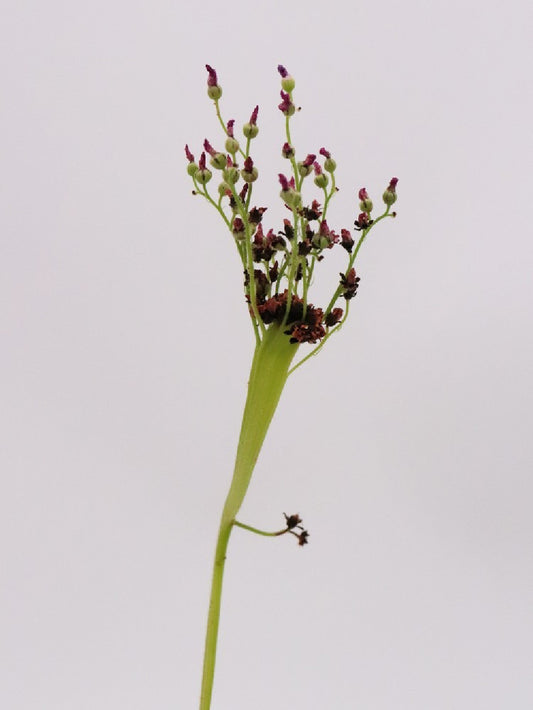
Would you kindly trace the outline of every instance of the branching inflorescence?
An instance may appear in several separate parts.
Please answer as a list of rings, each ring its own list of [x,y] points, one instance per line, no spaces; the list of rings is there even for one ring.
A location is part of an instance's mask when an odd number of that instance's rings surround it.
[[[336,232],[328,226],[327,215],[330,202],[337,190],[335,179],[336,164],[329,151],[323,147],[298,161],[290,134],[290,121],[296,110],[293,100],[294,80],[283,66],[277,66],[281,77],[281,102],[278,107],[285,118],[285,138],[280,152],[289,167],[279,175],[280,196],[288,214],[277,228],[265,228],[263,220],[266,209],[253,201],[254,186],[259,176],[250,148],[259,131],[257,105],[244,127],[242,145],[235,135],[235,120],[223,121],[219,105],[222,93],[215,70],[207,64],[208,96],[213,100],[217,116],[224,133],[224,150],[217,150],[206,138],[198,163],[186,145],[187,169],[194,183],[194,194],[202,195],[219,213],[235,243],[244,270],[244,294],[256,339],[233,476],[222,512],[216,547],[205,645],[200,710],[209,710],[211,706],[223,578],[228,543],[234,526],[266,537],[295,536],[302,547],[307,544],[309,533],[302,527],[299,515],[285,515],[285,528],[271,533],[237,521],[237,517],[246,494],[258,456],[288,376],[322,347],[327,340],[346,321],[351,301],[356,294],[360,282],[353,265],[362,244],[373,227],[384,218],[395,216],[391,209],[396,200],[397,178],[392,178],[383,193],[384,211],[375,218],[373,204],[365,187],[358,190],[359,212],[354,224],[357,240],[347,228]],[[332,291],[329,302],[320,308],[310,301],[310,288],[317,266],[331,249],[345,250],[347,263]],[[311,175],[320,196],[304,202],[303,190]],[[304,342],[315,347],[291,368],[296,353]],[[215,173],[218,179],[214,195],[208,187]]]
[[[279,173],[280,196],[288,212],[280,229],[263,227],[263,219],[266,208],[253,205],[253,192],[259,173],[250,151],[252,143],[259,133],[257,105],[243,128],[243,146],[235,136],[235,120],[223,121],[219,104],[222,93],[215,70],[206,64],[208,75],[208,95],[214,102],[217,115],[225,135],[224,151],[216,150],[206,138],[198,163],[187,145],[185,151],[188,162],[188,172],[194,183],[194,193],[202,195],[218,211],[232,235],[244,268],[244,291],[257,341],[261,340],[268,325],[278,323],[294,344],[309,343],[317,346],[304,359],[316,353],[334,331],[339,329],[347,318],[350,300],[356,295],[359,282],[354,263],[360,248],[371,229],[384,218],[396,216],[390,210],[396,199],[397,178],[392,178],[383,194],[384,210],[378,217],[372,217],[374,207],[365,187],[358,191],[360,213],[353,225],[360,236],[355,242],[350,230],[344,228],[338,233],[329,227],[326,217],[330,202],[337,190],[335,179],[336,162],[326,148],[320,148],[318,154],[310,153],[302,160],[297,160],[290,133],[290,121],[296,110],[293,100],[294,80],[283,66],[277,66],[281,77],[281,102],[278,107],[285,118],[285,139],[280,153],[288,163],[288,175]],[[317,307],[309,301],[309,290],[317,265],[331,248],[343,248],[347,255],[347,263],[326,307]],[[304,182],[312,175],[316,189],[322,191],[321,200],[314,199],[309,203],[303,203]],[[212,195],[208,187],[214,173],[219,177],[216,195]]]

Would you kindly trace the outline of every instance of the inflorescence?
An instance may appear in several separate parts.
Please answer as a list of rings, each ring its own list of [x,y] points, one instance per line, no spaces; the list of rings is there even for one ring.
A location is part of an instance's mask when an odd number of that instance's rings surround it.
[[[214,102],[216,113],[225,135],[224,150],[216,150],[206,138],[198,163],[187,145],[185,151],[188,162],[188,172],[194,182],[194,194],[201,194],[218,210],[234,240],[244,268],[244,290],[256,336],[259,341],[268,324],[279,323],[293,343],[319,343],[318,349],[332,333],[341,326],[347,317],[350,301],[356,294],[360,282],[353,265],[358,252],[369,231],[382,219],[397,213],[389,211],[396,200],[397,178],[392,178],[383,194],[384,212],[373,218],[373,203],[364,187],[358,191],[360,213],[354,223],[354,230],[360,234],[356,243],[349,229],[341,229],[339,234],[329,227],[326,217],[330,201],[337,190],[335,179],[336,162],[325,147],[298,162],[291,138],[290,121],[296,110],[293,100],[294,80],[283,66],[278,66],[281,82],[281,102],[278,107],[285,118],[286,139],[281,149],[281,156],[288,161],[288,175],[279,173],[280,196],[288,212],[281,229],[263,227],[263,219],[266,208],[255,206],[252,200],[253,191],[259,172],[250,153],[251,144],[259,132],[258,120],[259,106],[255,107],[242,130],[244,138],[242,144],[235,136],[235,120],[223,121],[219,105],[222,92],[215,70],[207,64],[207,94]],[[347,255],[347,265],[326,308],[316,307],[309,300],[309,289],[317,265],[329,250],[337,247],[344,249]],[[302,192],[305,181],[312,175],[317,189],[322,192],[322,204],[316,198],[305,204]],[[217,196],[213,196],[207,189],[215,171],[218,177]],[[344,300],[344,308],[337,305]]]

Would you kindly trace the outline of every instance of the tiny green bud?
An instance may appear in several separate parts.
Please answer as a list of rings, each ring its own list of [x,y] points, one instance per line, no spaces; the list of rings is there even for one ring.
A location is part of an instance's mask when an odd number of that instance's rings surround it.
[[[299,172],[302,177],[306,177],[307,176],[311,173],[313,169],[312,165],[307,165],[303,162],[299,162],[297,165],[298,169]]]
[[[252,183],[257,179],[258,175],[258,169],[254,166],[252,158],[249,156],[245,159],[243,168],[241,171],[241,175],[244,181],[248,183]]]
[[[255,138],[258,134],[259,130],[259,127],[255,124],[250,123],[246,123],[243,127],[243,133],[245,137],[251,139]]]
[[[234,138],[229,136],[226,140],[225,144],[225,148],[228,153],[235,154],[239,149],[239,145],[238,141]]]
[[[289,93],[290,93],[294,90],[295,86],[295,81],[293,77],[292,76],[288,76],[284,78],[283,77],[281,83],[283,90]]]
[[[187,172],[189,175],[194,177],[198,170],[199,169],[197,164],[195,163],[188,163],[187,166]]]
[[[219,85],[215,85],[213,86],[208,86],[207,92],[210,99],[217,101],[221,98],[222,94],[222,89]]]
[[[361,200],[359,204],[359,205],[361,212],[364,212],[369,213],[372,211],[373,207],[373,203],[371,199],[367,198],[368,199]]]
[[[222,153],[218,152],[211,157],[209,162],[215,169],[220,170],[224,169],[226,167],[227,163],[226,155]]]
[[[383,196],[383,202],[388,206],[390,206],[396,202],[397,197],[396,193],[388,189],[384,191]]]
[[[324,169],[328,172],[332,173],[335,171],[336,167],[336,161],[332,158],[327,158],[324,162]]]
[[[319,173],[321,174],[316,175],[314,179],[314,182],[316,186],[320,188],[324,188],[327,186],[328,182],[328,176],[323,173]]]
[[[200,183],[205,185],[212,179],[212,173],[209,169],[205,168],[203,169],[198,169],[195,175],[195,179]]]
[[[399,179],[395,177],[390,180],[389,184],[383,195],[383,200],[385,204],[389,207],[396,202],[397,197],[396,190],[396,186]]]
[[[244,181],[248,183],[251,183],[258,179],[258,172],[257,168],[253,167],[251,171],[244,170],[246,169],[241,170],[241,175]]]
[[[229,191],[231,194],[231,187],[224,181],[219,184],[218,189],[219,194],[222,196],[226,195]]]
[[[233,167],[226,168],[223,172],[223,176],[225,181],[229,183],[234,184],[239,180],[240,174],[238,168],[231,166]]]

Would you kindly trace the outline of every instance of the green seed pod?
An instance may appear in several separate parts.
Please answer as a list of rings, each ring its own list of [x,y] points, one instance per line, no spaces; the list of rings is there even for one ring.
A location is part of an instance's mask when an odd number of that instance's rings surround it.
[[[330,158],[326,158],[325,162],[324,163],[324,169],[328,172],[332,173],[335,171],[336,167],[336,163],[334,159]]]
[[[193,162],[189,162],[187,166],[187,172],[190,176],[194,177],[199,169],[197,164]]]
[[[222,196],[226,195],[229,191],[231,194],[231,187],[224,181],[219,184],[218,189],[219,194]]]

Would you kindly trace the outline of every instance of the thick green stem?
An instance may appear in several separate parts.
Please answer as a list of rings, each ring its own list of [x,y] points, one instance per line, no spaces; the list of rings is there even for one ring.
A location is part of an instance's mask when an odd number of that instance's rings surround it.
[[[299,347],[289,342],[289,338],[278,325],[273,324],[266,331],[263,338],[256,346],[249,379],[247,396],[241,428],[232,482],[226,499],[221,518],[215,555],[206,635],[200,706],[200,710],[210,710],[214,674],[223,578],[227,547],[235,518],[243,502],[261,448],[287,378],[290,365]]]

